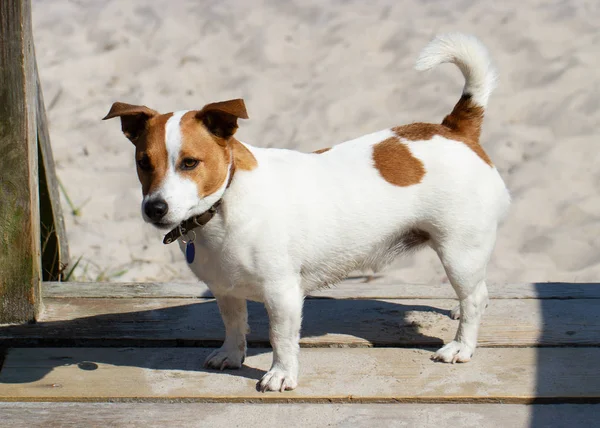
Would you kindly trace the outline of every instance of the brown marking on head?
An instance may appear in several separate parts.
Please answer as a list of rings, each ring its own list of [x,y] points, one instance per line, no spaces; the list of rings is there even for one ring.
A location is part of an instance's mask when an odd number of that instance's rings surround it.
[[[232,137],[237,129],[237,119],[248,118],[244,102],[238,99],[208,104],[198,111],[190,111],[184,114],[180,121],[182,143],[175,166],[176,173],[197,183],[199,196],[204,197],[213,193],[220,188],[227,176],[232,151],[238,168],[250,170],[256,167],[256,160],[250,151]],[[147,195],[160,186],[166,176],[170,162],[165,140],[166,132],[166,123],[173,113],[161,114],[144,106],[138,106],[116,102],[104,119],[120,117],[124,134],[136,145],[136,159],[138,176],[142,186],[143,195]]]
[[[190,111],[183,115],[180,122],[182,141],[180,152],[176,165],[177,173],[195,182],[198,187],[198,196],[203,197],[208,196],[218,190],[226,179],[230,161],[230,149],[223,138],[212,134],[198,117],[198,111]],[[199,163],[191,169],[185,169],[186,160],[193,160]]]
[[[229,179],[230,183],[236,169],[245,170],[254,169],[257,165],[256,160],[250,151],[233,137],[238,127],[236,122],[240,118],[248,118],[243,100],[237,99],[228,101],[208,104],[199,111],[190,111],[183,115],[180,123],[182,139],[182,144],[177,162],[178,174],[197,183],[199,197],[206,197],[219,189],[227,178],[230,163],[233,158]],[[187,169],[185,167],[186,160],[198,161],[197,166]]]
[[[462,142],[466,145],[486,163],[491,167],[493,167],[491,160],[480,145],[479,140],[484,113],[484,109],[472,103],[470,95],[463,95],[455,106],[452,112],[444,118],[442,124],[416,123],[396,127],[392,129],[397,136],[405,140],[414,141],[431,139],[434,135],[439,135],[445,138]]]
[[[317,150],[312,152],[312,153],[317,154],[321,154],[326,152],[332,149],[328,147],[329,148],[325,148],[319,149]]]
[[[249,149],[241,143],[234,138],[233,137],[230,141],[231,150],[233,150],[234,166],[236,170],[241,170],[250,171],[254,169],[258,166],[257,160]]]
[[[145,106],[133,105],[120,102],[115,102],[103,120],[119,117],[121,120],[122,130],[125,136],[135,145],[136,151],[135,155],[138,177],[142,186],[144,196],[156,188],[162,183],[168,169],[168,157],[165,140],[165,126],[172,113],[161,115],[156,111]]]
[[[397,138],[391,137],[373,146],[373,158],[375,166],[385,180],[394,185],[401,186],[408,186],[420,183],[426,172],[423,164],[420,160],[413,156],[407,145],[403,143]]]
[[[137,139],[135,145],[136,149],[135,157],[138,177],[142,187],[143,196],[151,193],[161,185],[168,171],[169,162],[165,139],[165,130],[167,121],[172,117],[173,113],[169,113],[152,117],[147,121],[145,130],[140,135]]]

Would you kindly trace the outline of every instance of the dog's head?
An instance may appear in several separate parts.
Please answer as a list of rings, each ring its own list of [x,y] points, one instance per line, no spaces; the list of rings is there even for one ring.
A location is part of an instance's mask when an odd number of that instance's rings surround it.
[[[198,111],[183,111],[165,114],[160,114],[150,108],[118,102],[114,103],[104,120],[120,116],[123,134],[134,144],[138,176],[141,183],[143,192],[142,213],[144,220],[162,229],[172,229],[183,221],[206,211],[221,198],[227,186],[231,172],[232,152],[229,142],[237,129],[237,120],[248,118],[243,100],[238,99],[208,104]]]

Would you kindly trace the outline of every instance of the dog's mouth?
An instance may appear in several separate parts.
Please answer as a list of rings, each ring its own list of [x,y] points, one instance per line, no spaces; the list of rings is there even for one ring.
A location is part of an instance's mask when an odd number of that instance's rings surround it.
[[[163,240],[163,244],[169,244],[175,241],[180,237],[187,234],[187,232],[198,227],[202,227],[210,221],[216,213],[222,202],[222,199],[219,199],[207,210],[199,214],[193,215],[180,222],[175,223],[172,221],[165,221],[165,217],[159,220],[154,221],[147,216],[143,209],[142,212],[142,216],[145,222],[150,224],[160,230],[168,231]],[[193,211],[189,209],[188,214]]]
[[[157,228],[161,230],[171,230],[175,228],[179,223],[174,223],[158,221],[159,222],[151,222],[152,225]]]
[[[170,217],[167,221],[168,216],[163,217],[162,219],[157,220],[153,220],[149,218],[146,214],[142,212],[142,217],[145,222],[160,230],[172,230],[178,226],[183,222],[174,222]]]

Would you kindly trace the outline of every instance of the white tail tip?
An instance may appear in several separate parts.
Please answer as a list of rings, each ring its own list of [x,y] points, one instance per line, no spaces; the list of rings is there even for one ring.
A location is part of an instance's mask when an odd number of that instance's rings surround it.
[[[463,93],[471,95],[473,102],[482,107],[486,106],[490,95],[496,86],[497,74],[486,48],[476,37],[459,33],[449,33],[436,36],[421,52],[415,66],[416,70],[428,70],[442,63],[453,63],[458,66],[465,78]]]

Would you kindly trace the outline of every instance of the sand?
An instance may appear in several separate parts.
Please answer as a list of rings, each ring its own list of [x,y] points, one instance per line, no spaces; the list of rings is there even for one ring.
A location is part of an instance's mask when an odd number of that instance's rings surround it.
[[[34,0],[33,11],[36,50],[48,112],[57,172],[79,214],[75,216],[65,198],[63,202],[72,259],[83,257],[73,277],[82,280],[136,281],[194,281],[177,247],[161,244],[162,233],[143,223],[140,214],[141,192],[133,163],[133,145],[122,136],[118,121],[100,121],[115,100],[143,104],[162,112],[203,107],[204,103],[238,97],[245,98],[251,120],[242,122],[237,137],[251,145],[311,151],[385,128],[414,121],[441,121],[459,98],[463,80],[457,69],[449,64],[426,74],[412,69],[418,53],[437,32],[458,31],[474,34],[487,45],[500,72],[500,84],[490,100],[482,137],[483,145],[506,181],[514,201],[509,215],[500,227],[496,249],[488,270],[489,282],[556,281],[597,281],[600,277],[600,171],[600,135],[600,2],[594,0],[462,1],[407,0],[347,1],[299,0],[292,1]],[[437,283],[446,281],[442,267],[432,251],[400,259],[378,281]]]

